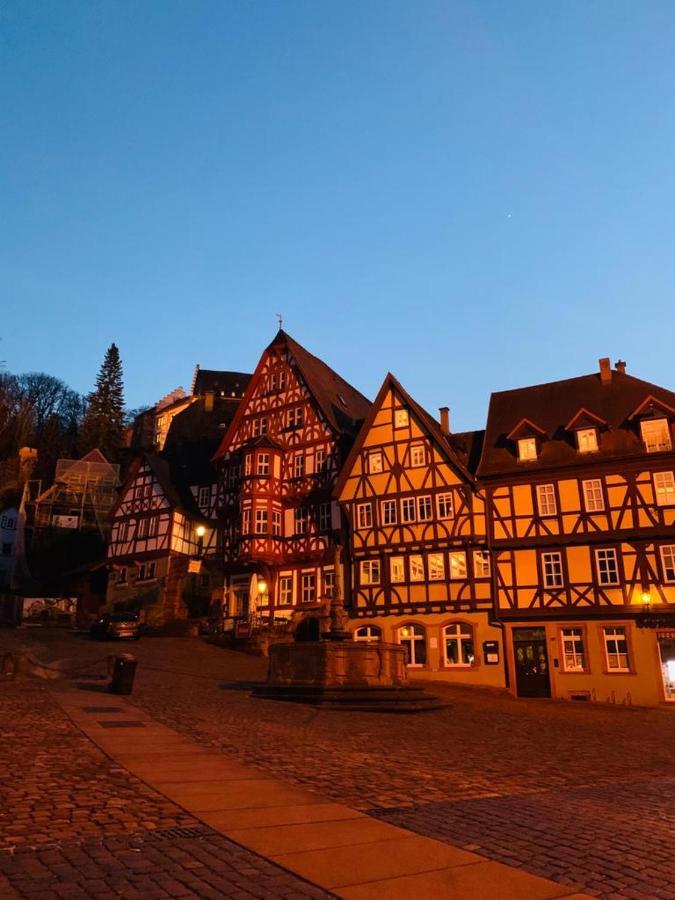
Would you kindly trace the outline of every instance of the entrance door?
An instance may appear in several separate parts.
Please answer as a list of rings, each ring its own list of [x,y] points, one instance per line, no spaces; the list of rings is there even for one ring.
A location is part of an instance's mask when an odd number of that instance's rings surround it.
[[[658,640],[664,688],[665,699],[671,702],[675,702],[675,635],[666,637],[659,636]]]
[[[513,635],[517,696],[522,697],[551,697],[545,630],[541,628],[523,628],[513,630]]]

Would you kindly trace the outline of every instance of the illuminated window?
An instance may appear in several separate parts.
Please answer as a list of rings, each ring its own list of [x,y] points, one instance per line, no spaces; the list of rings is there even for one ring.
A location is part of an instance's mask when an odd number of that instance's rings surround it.
[[[272,512],[272,532],[274,536],[278,537],[282,535],[282,515],[280,510],[274,509]]]
[[[453,498],[451,493],[445,493],[437,495],[437,514],[439,519],[443,520],[451,518],[453,515]]]
[[[377,626],[367,625],[356,629],[353,636],[354,640],[358,642],[372,643],[381,641],[381,630]]]
[[[546,552],[542,553],[542,567],[544,587],[548,589],[560,588],[564,586],[562,556],[561,552],[553,551],[555,552]]]
[[[242,510],[242,534],[246,535],[250,533],[251,525],[251,513],[250,509],[246,508]]]
[[[401,501],[402,523],[407,523],[416,522],[416,507],[415,498],[403,498]]]
[[[400,428],[408,426],[409,422],[409,415],[407,410],[403,409],[399,409],[395,411],[395,428]]]
[[[664,579],[665,583],[675,583],[675,544],[663,545],[660,547],[660,551],[663,569]]]
[[[305,457],[303,453],[298,453],[294,455],[293,464],[293,474],[294,478],[302,478],[305,474]]]
[[[279,605],[292,605],[293,599],[293,577],[290,575],[282,575],[279,580]]]
[[[518,457],[520,461],[529,461],[537,459],[537,451],[536,438],[532,437],[518,439]]]
[[[381,504],[382,525],[395,525],[397,521],[397,505],[395,500],[384,500]]]
[[[257,456],[256,475],[261,476],[269,476],[270,468],[270,453],[258,453]]]
[[[410,581],[415,582],[424,581],[424,567],[422,555],[412,555],[409,557],[410,577]]]
[[[627,637],[625,627],[605,627],[603,630],[605,653],[608,671],[618,672],[626,672],[630,671]]]
[[[252,471],[252,454],[249,453],[245,455],[244,462],[245,463],[244,468],[244,473],[246,476],[250,476]]]
[[[404,558],[400,556],[390,557],[390,579],[391,583],[399,583],[404,582],[405,578],[404,567]]]
[[[313,572],[306,572],[301,574],[301,595],[303,603],[313,603],[316,599],[316,574]]]
[[[380,561],[378,560],[366,560],[360,562],[360,582],[364,585],[376,585],[380,583],[381,574]]]
[[[642,438],[647,452],[655,452],[671,450],[672,444],[668,422],[666,418],[644,420],[640,423]]]
[[[473,665],[475,660],[474,651],[473,630],[470,626],[463,623],[446,625],[443,632],[444,665],[451,667],[469,667]]]
[[[449,575],[451,580],[462,580],[467,578],[467,568],[466,555],[464,551],[453,551],[449,553],[450,569]]]
[[[619,575],[617,553],[615,549],[597,549],[595,553],[597,572],[599,584],[603,586],[619,585]]]
[[[479,550],[473,552],[473,556],[474,578],[486,578],[490,577],[490,556],[488,551]]]
[[[426,463],[426,451],[423,443],[416,443],[411,445],[410,452],[410,463],[411,467],[423,467]]]
[[[655,472],[653,475],[656,501],[657,505],[662,506],[671,505],[675,504],[675,477],[673,471],[666,471],[662,472]]]
[[[444,561],[444,557],[443,553],[431,553],[427,555],[428,571],[428,575],[429,581],[444,580],[445,576]]]
[[[335,573],[333,569],[323,569],[323,578],[324,596],[329,597],[333,597],[335,585]]]
[[[306,507],[298,507],[294,509],[294,526],[296,534],[303,534],[307,533],[309,520],[308,511]]]
[[[368,456],[368,471],[372,474],[381,473],[383,470],[383,456],[381,451],[371,451]]]
[[[593,427],[594,428],[580,429],[576,431],[578,449],[580,453],[596,452],[598,450],[597,429]]]
[[[322,448],[318,448],[315,452],[315,470],[320,473],[324,471],[326,467],[326,451]]]
[[[604,511],[604,500],[602,488],[602,483],[601,479],[591,479],[583,481],[583,488],[584,504],[586,511],[591,512]]]
[[[255,534],[267,534],[268,528],[268,510],[265,508],[255,508]]]
[[[372,528],[372,507],[371,503],[359,503],[356,507],[356,525],[357,529],[361,529]]]
[[[417,505],[418,519],[420,522],[425,521],[430,521],[433,517],[432,496],[426,495],[417,498]]]
[[[552,516],[556,514],[557,510],[555,494],[555,488],[553,484],[542,484],[536,486],[537,502],[538,510],[540,516]]]
[[[563,667],[564,671],[569,672],[579,672],[585,670],[585,653],[583,635],[583,630],[580,628],[563,628],[561,632]]]
[[[410,667],[420,667],[426,664],[426,644],[425,629],[420,625],[408,625],[399,628],[397,634],[399,643],[406,648],[406,664]]]

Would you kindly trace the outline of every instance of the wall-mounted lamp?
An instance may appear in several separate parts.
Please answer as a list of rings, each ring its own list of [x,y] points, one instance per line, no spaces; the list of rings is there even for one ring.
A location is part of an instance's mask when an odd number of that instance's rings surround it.
[[[651,607],[651,593],[647,590],[643,590],[641,597],[644,611],[649,611]]]
[[[196,533],[199,538],[203,538],[205,534],[205,528],[203,525],[199,525],[196,529]]]
[[[267,591],[267,583],[263,580],[259,580],[257,586],[258,591],[261,596],[264,595]]]

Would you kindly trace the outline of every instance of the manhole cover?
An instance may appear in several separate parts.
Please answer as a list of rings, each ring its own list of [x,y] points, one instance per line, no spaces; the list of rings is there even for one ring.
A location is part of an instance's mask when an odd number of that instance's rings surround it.
[[[145,723],[141,721],[129,720],[112,720],[110,721],[99,721],[97,724],[104,728],[132,728],[145,727]]]
[[[90,706],[88,707],[82,707],[80,710],[89,713],[112,713],[123,712],[122,708],[117,707],[97,706]]]

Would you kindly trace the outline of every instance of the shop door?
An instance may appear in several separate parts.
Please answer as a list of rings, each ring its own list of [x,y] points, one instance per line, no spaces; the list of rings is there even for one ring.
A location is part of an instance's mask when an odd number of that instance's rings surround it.
[[[675,702],[675,635],[669,635],[666,637],[659,636],[658,640],[665,697],[666,701]]]
[[[545,629],[532,629],[513,629],[513,635],[517,696],[522,697],[551,697]]]

